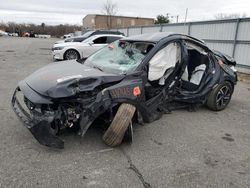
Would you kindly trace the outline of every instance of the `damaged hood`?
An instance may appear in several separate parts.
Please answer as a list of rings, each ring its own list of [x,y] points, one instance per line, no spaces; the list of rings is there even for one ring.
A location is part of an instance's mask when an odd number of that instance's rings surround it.
[[[30,88],[31,88],[41,95],[53,98],[58,98],[74,96],[76,94],[80,92],[87,91],[92,91],[97,87],[104,84],[121,81],[125,77],[122,75],[117,75],[103,72],[97,69],[89,67],[79,63],[75,60],[71,61],[64,61],[60,62],[52,63],[38,70],[29,76],[24,80]]]

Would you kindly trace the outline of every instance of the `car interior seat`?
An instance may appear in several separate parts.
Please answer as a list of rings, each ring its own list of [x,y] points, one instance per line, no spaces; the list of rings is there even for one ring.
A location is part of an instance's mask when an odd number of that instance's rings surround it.
[[[181,78],[182,84],[182,88],[186,90],[193,91],[199,88],[201,81],[203,77],[209,61],[209,59],[207,55],[202,54],[196,50],[194,49],[189,49],[188,52],[188,61],[186,69]]]

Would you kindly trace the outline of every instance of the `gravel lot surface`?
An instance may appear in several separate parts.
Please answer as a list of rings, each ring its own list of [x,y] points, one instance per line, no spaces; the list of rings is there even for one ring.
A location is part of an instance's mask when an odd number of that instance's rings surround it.
[[[165,115],[159,120],[144,126],[135,126],[134,141],[133,145],[125,144],[115,148],[109,148],[101,141],[102,132],[97,129],[90,129],[84,138],[68,133],[62,135],[65,145],[65,150],[56,150],[39,145],[29,132],[16,117],[10,106],[11,96],[18,82],[40,67],[52,62],[52,55],[50,50],[55,39],[9,38],[0,38],[0,126],[0,187],[108,187],[143,187],[186,187],[216,187],[220,188],[235,187],[243,188],[250,187],[250,84],[239,82],[235,89],[232,100],[227,109],[220,112],[213,112],[204,107],[199,108],[195,113],[184,110],[175,111],[171,114]]]

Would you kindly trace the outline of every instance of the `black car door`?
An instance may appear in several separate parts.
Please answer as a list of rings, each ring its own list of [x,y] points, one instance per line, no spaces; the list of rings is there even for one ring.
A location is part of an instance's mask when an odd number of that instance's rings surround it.
[[[147,83],[144,85],[145,89],[146,98],[145,102],[142,106],[144,115],[148,118],[147,121],[150,122],[157,118],[159,113],[158,113],[161,109],[163,107],[170,101],[180,78],[185,68],[187,61],[187,53],[181,40],[174,40],[162,45],[159,50],[154,53],[150,59],[147,64]],[[155,93],[149,97],[147,97],[147,91],[148,93],[150,88]]]
[[[183,73],[186,66],[187,60],[187,52],[181,40],[175,40],[175,41],[171,41],[162,46],[152,57],[149,61],[147,67],[148,65],[148,84],[154,86],[154,88],[160,88],[160,93],[167,95],[173,91],[178,83],[178,81]]]

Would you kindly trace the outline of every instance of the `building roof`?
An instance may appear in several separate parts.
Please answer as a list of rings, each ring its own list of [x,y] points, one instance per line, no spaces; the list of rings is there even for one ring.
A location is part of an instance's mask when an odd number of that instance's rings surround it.
[[[136,17],[128,16],[116,15],[112,15],[112,17],[125,18],[140,19],[145,19],[154,20],[154,18],[142,17]],[[101,14],[89,14],[84,17],[91,16],[107,16],[109,15]]]

